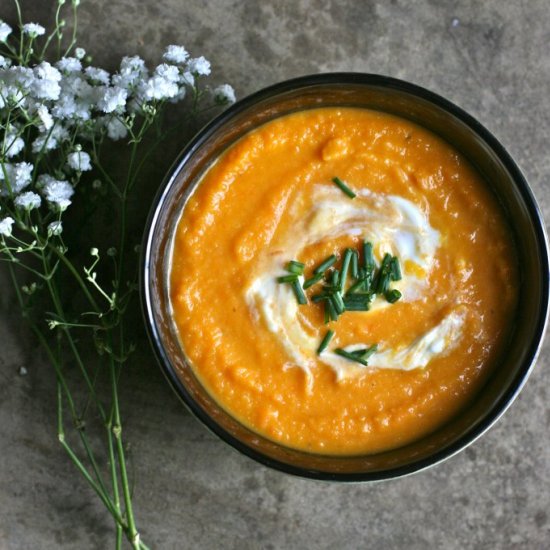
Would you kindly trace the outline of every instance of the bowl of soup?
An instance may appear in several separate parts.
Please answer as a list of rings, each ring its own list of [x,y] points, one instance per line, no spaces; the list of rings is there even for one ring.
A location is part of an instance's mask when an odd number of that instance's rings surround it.
[[[314,75],[277,84],[240,101],[209,124],[184,149],[167,176],[154,203],[146,229],[142,276],[142,302],[151,341],[170,385],[195,416],[231,446],[266,465],[296,475],[328,480],[365,481],[398,477],[426,468],[455,454],[479,437],[503,414],[525,383],[539,352],[548,315],[548,245],[541,214],[527,182],[507,151],[479,122],[447,100],[413,84],[378,75],[347,73]]]

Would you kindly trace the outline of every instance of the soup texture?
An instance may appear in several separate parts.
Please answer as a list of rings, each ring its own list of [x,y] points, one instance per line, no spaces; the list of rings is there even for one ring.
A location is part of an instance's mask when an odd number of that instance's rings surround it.
[[[437,429],[467,405],[497,362],[510,332],[517,299],[518,271],[512,236],[499,205],[482,178],[455,149],[434,134],[406,120],[380,112],[351,108],[318,108],[277,118],[240,138],[208,169],[185,205],[175,231],[169,275],[173,318],[184,352],[199,380],[220,405],[250,429],[289,447],[322,454],[369,454],[401,446]],[[385,291],[374,292],[386,257],[395,258],[400,274],[386,281]],[[376,266],[370,291],[367,283],[358,284],[368,271],[365,243],[371,243]],[[317,268],[333,254],[335,263],[325,270]],[[330,329],[334,333],[322,352],[318,348]],[[322,272],[306,290],[303,283],[315,276],[315,270]],[[356,311],[352,304],[367,300],[367,306]],[[341,297],[347,310],[335,312]],[[341,281],[332,280],[337,269]]]

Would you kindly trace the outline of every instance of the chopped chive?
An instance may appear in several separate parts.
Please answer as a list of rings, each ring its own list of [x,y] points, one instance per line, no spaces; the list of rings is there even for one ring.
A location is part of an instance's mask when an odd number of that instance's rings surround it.
[[[304,263],[293,260],[291,260],[287,265],[286,269],[291,273],[297,274],[298,275],[302,275],[305,267]]]
[[[371,242],[363,242],[364,265],[366,272],[373,271],[376,265],[373,253],[373,246]]]
[[[323,273],[317,273],[312,277],[306,280],[303,284],[303,289],[306,289],[312,286],[320,281],[323,277]]]
[[[370,292],[371,292],[373,285],[374,273],[373,271],[369,273],[368,272],[364,280],[364,285],[363,287],[365,291]]]
[[[327,324],[329,321],[330,320],[328,307],[326,306],[325,305],[324,312],[324,324]]]
[[[344,313],[345,309],[345,305],[339,293],[332,293],[329,299],[330,301],[333,305],[338,315]]]
[[[292,283],[298,280],[298,275],[296,274],[288,274],[290,275],[286,275],[278,277],[277,278],[277,282],[280,283]]]
[[[356,195],[340,178],[336,177],[335,176],[332,180],[346,195],[352,199],[356,197]]]
[[[370,304],[372,300],[372,294],[353,294],[348,296],[343,299],[346,311],[368,311],[370,308]]]
[[[358,356],[355,355],[341,348],[337,348],[333,351],[337,354],[351,361],[357,362],[365,366],[369,366],[368,365],[367,361]]]
[[[336,288],[339,288],[340,272],[339,270],[335,269],[336,270],[332,271],[331,277],[331,281],[332,285]]]
[[[358,266],[358,252],[355,250],[351,251],[353,252],[351,259],[351,273],[353,278],[357,279],[359,275]]]
[[[321,342],[317,350],[317,354],[319,355],[324,351],[325,351],[332,338],[334,335],[334,331],[332,330],[328,330]]]
[[[293,281],[292,280],[291,284],[295,294],[297,300],[300,305],[304,305],[308,303],[305,295],[298,280],[297,279]]]
[[[349,302],[345,300],[344,301],[346,311],[369,311],[370,307],[370,303],[369,301],[359,302]]]
[[[314,303],[318,303],[322,301],[328,300],[330,295],[328,294],[322,293],[324,294],[318,294],[311,297],[311,299]]]
[[[338,319],[338,315],[331,300],[329,298],[326,303],[325,307],[327,308],[330,320],[335,321]]]
[[[381,264],[377,274],[375,280],[372,285],[373,289],[379,294],[382,294],[388,290],[391,276],[390,273],[390,264],[392,257],[390,254],[386,253]]]
[[[357,281],[350,287],[349,288],[346,293],[346,297],[362,289],[366,283],[366,279],[362,278],[364,279],[360,279]]]
[[[390,278],[390,274],[381,270],[380,270],[377,281],[375,289],[376,289],[376,293],[381,294],[385,293],[388,290],[389,286]]]
[[[353,254],[353,250],[348,247],[345,251],[343,260],[342,264],[341,275],[339,279],[339,289],[341,293],[343,291],[346,283],[347,275],[349,269],[351,258]]]
[[[321,263],[314,271],[315,274],[322,273],[325,271],[335,263],[337,259],[336,255],[333,254],[330,256]]]
[[[388,253],[386,253],[383,259],[381,264],[380,269],[381,270],[385,272],[389,272],[391,267],[390,263],[392,259],[392,255]]]
[[[388,302],[392,304],[396,302],[402,297],[402,293],[398,290],[397,289],[393,289],[386,292],[385,293],[385,297]]]
[[[356,350],[350,353],[354,354],[353,355],[358,357],[366,361],[376,352],[378,348],[378,344],[375,344],[371,346],[362,350]]]
[[[373,296],[369,293],[353,293],[349,295],[346,295],[344,299],[345,301],[354,302],[371,301]]]
[[[391,260],[390,264],[391,268],[391,277],[393,281],[397,281],[401,280],[402,276],[402,275],[398,258],[394,256]]]

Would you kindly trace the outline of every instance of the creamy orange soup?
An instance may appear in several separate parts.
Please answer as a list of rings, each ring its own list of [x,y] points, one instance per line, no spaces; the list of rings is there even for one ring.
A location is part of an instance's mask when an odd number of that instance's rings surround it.
[[[511,235],[499,205],[481,178],[457,151],[432,133],[408,121],[379,112],[348,108],[321,108],[281,117],[251,132],[229,148],[207,172],[185,206],[174,237],[170,278],[171,306],[182,347],[195,372],[210,394],[232,415],[253,430],[286,446],[323,454],[372,453],[404,445],[440,427],[468,403],[497,362],[508,334],[517,299],[518,273]],[[378,264],[387,252],[400,260],[402,278],[389,284],[402,294],[394,304],[377,294],[368,311],[347,311],[325,324],[324,303],[311,301],[323,289],[323,281],[304,291],[309,303],[299,306],[291,284],[277,282],[291,259],[306,264],[300,284],[332,253],[339,258],[334,268],[340,268],[342,254],[348,246],[361,252],[364,241],[372,242]],[[379,347],[365,365],[336,354],[336,348],[351,353],[375,344]],[[331,181],[337,175],[357,195],[352,199]],[[317,348],[329,328],[335,333],[326,350],[318,355]],[[348,276],[345,292],[354,280]]]

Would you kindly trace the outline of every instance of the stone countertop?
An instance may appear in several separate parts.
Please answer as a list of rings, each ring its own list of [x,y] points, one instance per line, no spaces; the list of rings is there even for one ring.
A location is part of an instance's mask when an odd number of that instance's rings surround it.
[[[545,548],[550,544],[550,448],[547,443],[550,420],[550,343],[548,339],[534,372],[516,403],[491,431],[464,452],[433,469],[400,480],[370,485],[332,485],[294,478],[269,470],[234,452],[207,431],[180,406],[149,354],[126,378],[122,401],[127,441],[131,442],[131,475],[136,479],[135,510],[144,540],[155,549],[225,549],[382,548],[386,549]],[[550,11],[546,0],[503,2],[498,0],[434,1],[281,0],[277,1],[223,0],[83,0],[80,10],[80,44],[94,55],[94,63],[113,69],[122,55],[138,54],[157,63],[166,44],[183,44],[195,55],[203,55],[212,61],[214,83],[231,82],[241,97],[282,79],[322,71],[359,71],[385,74],[415,82],[447,97],[477,117],[502,141],[523,169],[539,201],[546,219],[550,220],[550,61],[546,51],[550,40]],[[53,373],[11,308],[14,297],[0,292],[0,457],[0,549],[100,549],[114,547],[110,520],[57,444],[55,428],[55,394]],[[51,24],[54,1],[25,0],[23,4],[25,20]],[[10,0],[0,0],[0,19],[14,20]],[[28,370],[25,376],[18,374],[22,365]]]

